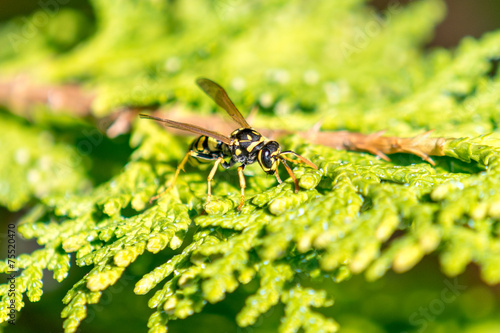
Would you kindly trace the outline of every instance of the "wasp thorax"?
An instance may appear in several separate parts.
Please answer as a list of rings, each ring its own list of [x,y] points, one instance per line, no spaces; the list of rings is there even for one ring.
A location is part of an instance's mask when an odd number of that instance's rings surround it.
[[[279,160],[278,157],[281,152],[280,145],[275,141],[268,141],[259,152],[258,157],[258,161],[264,171],[269,174],[273,174],[276,170],[279,164]]]
[[[257,157],[258,153],[265,143],[265,139],[260,133],[253,129],[249,128],[241,128],[234,131],[231,135],[232,143],[230,147],[232,154],[232,159],[236,162],[246,165],[254,163]]]

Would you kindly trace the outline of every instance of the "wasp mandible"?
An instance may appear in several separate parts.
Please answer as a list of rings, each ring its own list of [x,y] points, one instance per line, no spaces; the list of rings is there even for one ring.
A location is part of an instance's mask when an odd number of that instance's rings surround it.
[[[241,164],[237,168],[241,193],[241,198],[237,209],[241,210],[245,200],[244,192],[246,185],[243,171],[246,166],[257,161],[263,170],[268,174],[274,174],[279,183],[283,183],[278,174],[278,167],[281,161],[294,182],[296,194],[299,189],[298,182],[292,170],[287,164],[286,160],[296,163],[304,163],[317,170],[316,165],[307,159],[292,151],[282,151],[278,142],[266,138],[250,126],[232,102],[223,88],[215,82],[205,78],[199,78],[196,82],[200,88],[231,116],[241,127],[233,131],[228,137],[216,132],[193,125],[160,118],[140,113],[141,118],[154,120],[162,123],[166,126],[201,135],[192,143],[188,152],[178,166],[171,182],[165,191],[152,198],[154,200],[173,187],[180,172],[184,167],[189,158],[193,158],[202,163],[215,162],[207,178],[208,186],[207,204],[211,200],[211,182],[220,164],[225,170],[236,164]],[[298,161],[286,157],[287,153],[298,157]]]

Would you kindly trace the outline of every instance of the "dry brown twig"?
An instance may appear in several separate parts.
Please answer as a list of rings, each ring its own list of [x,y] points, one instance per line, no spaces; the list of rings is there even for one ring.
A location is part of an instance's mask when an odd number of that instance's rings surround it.
[[[384,131],[366,135],[366,134],[344,131],[328,132],[319,130],[320,122],[309,131],[293,132],[305,139],[308,143],[328,146],[339,150],[364,151],[371,153],[389,162],[388,154],[401,153],[407,153],[416,155],[433,165],[436,165],[430,156],[444,156],[444,144],[449,139],[441,137],[435,138],[430,137],[432,130],[411,138],[391,137],[383,136]],[[13,113],[26,118],[30,118],[30,111],[34,105],[44,104],[56,111],[70,112],[79,117],[91,115],[93,101],[95,97],[94,93],[86,91],[77,85],[36,85],[24,76],[20,76],[14,79],[0,80],[0,104],[8,107]],[[167,110],[156,110],[154,115],[161,117],[205,127],[223,133],[230,133],[235,127],[222,117],[214,116],[188,116],[179,113],[175,107],[171,107]],[[131,123],[144,108],[127,107],[116,111],[110,118],[112,123],[105,133],[110,137],[115,137],[129,131]],[[286,130],[258,129],[264,136],[275,138],[294,133]],[[187,133],[173,129],[168,130],[183,135]]]
[[[91,111],[91,105],[95,95],[84,90],[81,86],[73,84],[61,85],[39,85],[35,84],[25,76],[20,76],[10,79],[0,80],[0,104],[8,107],[11,112],[23,117],[30,118],[30,112],[33,106],[39,104],[44,104],[49,106],[53,111],[68,111],[80,117],[89,115]]]

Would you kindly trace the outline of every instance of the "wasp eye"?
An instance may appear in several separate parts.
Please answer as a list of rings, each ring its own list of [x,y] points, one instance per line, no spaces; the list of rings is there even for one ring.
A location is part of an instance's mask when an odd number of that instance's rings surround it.
[[[264,167],[268,168],[268,169],[272,167],[273,163],[273,161],[271,157],[271,153],[269,149],[263,149],[262,152],[262,163],[264,166]]]
[[[278,158],[280,152],[280,148],[278,143],[274,141],[269,141],[259,152],[258,160],[261,166],[265,172],[269,174],[273,174],[276,170],[279,163]]]

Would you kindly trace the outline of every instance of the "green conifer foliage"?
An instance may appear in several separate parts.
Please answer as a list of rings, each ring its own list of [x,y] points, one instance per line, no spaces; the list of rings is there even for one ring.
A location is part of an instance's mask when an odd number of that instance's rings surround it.
[[[130,276],[135,287],[124,297],[133,305],[147,297],[146,323],[149,332],[184,332],[199,319],[209,322],[207,332],[238,331],[273,332],[335,332],[343,327],[355,332],[417,331],[424,326],[431,332],[449,331],[486,333],[500,330],[498,292],[491,287],[500,284],[500,76],[496,71],[500,50],[500,31],[490,32],[479,39],[465,38],[455,50],[424,48],[446,11],[442,0],[418,0],[377,13],[366,1],[233,0],[123,1],[92,0],[93,17],[60,4],[56,11],[42,8],[24,20],[14,19],[0,25],[0,55],[0,81],[6,82],[22,76],[40,84],[77,85],[93,95],[90,113],[82,118],[68,110],[59,114],[47,106],[6,103],[0,114],[0,205],[23,216],[17,227],[18,236],[36,240],[40,247],[30,253],[16,253],[16,292],[9,294],[9,283],[0,284],[0,322],[8,323],[12,299],[17,311],[44,298],[43,274],[49,272],[61,283],[73,272],[80,275],[64,294],[62,313],[64,332],[76,332],[106,291]],[[279,140],[282,145],[312,160],[320,170],[295,165],[300,191],[296,195],[293,184],[283,169],[281,185],[255,165],[247,167],[247,200],[241,211],[236,211],[240,192],[236,171],[220,171],[215,178],[212,202],[205,204],[208,169],[187,167],[173,189],[151,204],[148,200],[165,186],[190,143],[151,122],[132,118],[127,150],[120,141],[87,135],[92,124],[123,109],[162,108],[193,116],[224,115],[195,87],[194,80],[203,75],[223,84],[244,115],[254,105],[261,107],[253,122],[254,126],[306,131],[321,120],[323,131],[348,130],[367,134],[385,130],[392,136],[410,137],[434,129],[432,136],[449,138],[435,166],[407,154],[392,154],[390,163],[367,153],[339,151],[320,145],[312,145],[292,134]],[[423,304],[434,305],[419,288],[427,284],[457,302],[434,298],[447,306],[430,320],[416,310]],[[421,277],[430,272],[425,265],[435,258],[447,279],[444,287]],[[480,272],[473,288],[464,289],[452,278],[465,275],[470,264]],[[358,291],[381,288],[384,284],[392,290],[371,299]],[[0,263],[0,272],[7,274],[12,268],[7,258]],[[106,168],[107,180],[101,181],[94,170]],[[125,163],[116,158],[118,149],[126,151]],[[484,310],[479,318],[468,302]],[[127,332],[127,323],[117,322],[116,328]],[[445,310],[459,308],[453,317]],[[118,317],[128,318],[127,308]],[[106,306],[98,316],[107,317]]]

